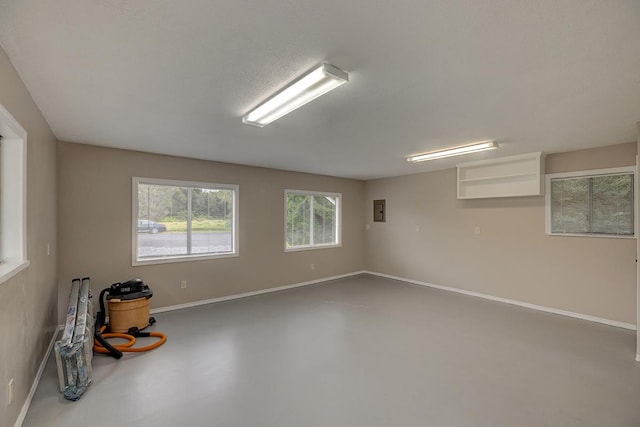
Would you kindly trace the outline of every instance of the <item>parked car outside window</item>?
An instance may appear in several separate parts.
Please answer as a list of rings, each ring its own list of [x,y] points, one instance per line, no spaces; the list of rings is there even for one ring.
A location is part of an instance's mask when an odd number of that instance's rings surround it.
[[[154,234],[168,230],[165,224],[164,224],[149,220],[138,220],[138,233],[142,233],[146,232]]]

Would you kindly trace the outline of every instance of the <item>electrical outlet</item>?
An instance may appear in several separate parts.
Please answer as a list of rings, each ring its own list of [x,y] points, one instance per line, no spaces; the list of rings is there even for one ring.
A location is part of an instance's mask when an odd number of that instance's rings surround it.
[[[315,265],[313,262],[311,265],[311,270],[315,270]]]
[[[480,227],[478,226],[477,225],[474,229],[474,233],[475,235],[479,235],[480,233]]]
[[[47,256],[50,256],[50,243],[48,243],[47,242],[46,251]]]
[[[420,227],[421,226],[417,225],[415,227],[416,232],[419,232],[420,231]]]
[[[8,382],[7,389],[7,406],[11,405],[13,401],[14,389],[14,380],[13,378]]]
[[[187,287],[187,280],[181,280],[180,284],[180,288],[182,289],[186,289]]]

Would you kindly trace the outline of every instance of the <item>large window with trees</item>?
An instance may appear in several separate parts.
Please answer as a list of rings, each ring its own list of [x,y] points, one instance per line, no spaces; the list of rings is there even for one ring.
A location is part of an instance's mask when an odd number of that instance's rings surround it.
[[[585,172],[547,175],[547,230],[548,234],[571,235],[606,236],[634,237],[635,221],[634,202],[635,168],[617,168]]]
[[[285,251],[340,246],[340,210],[341,194],[335,193],[314,192],[294,190],[285,190]]]
[[[237,225],[238,211],[237,206],[238,186],[234,185],[165,180],[133,177],[133,265],[233,256],[237,256]]]

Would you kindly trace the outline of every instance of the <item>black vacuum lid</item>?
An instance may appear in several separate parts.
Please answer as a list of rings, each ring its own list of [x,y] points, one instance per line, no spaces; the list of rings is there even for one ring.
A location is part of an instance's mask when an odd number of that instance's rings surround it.
[[[153,294],[150,288],[140,279],[135,279],[122,283],[119,282],[111,285],[107,299],[108,300],[114,299],[125,300],[131,300],[141,298],[151,298]]]

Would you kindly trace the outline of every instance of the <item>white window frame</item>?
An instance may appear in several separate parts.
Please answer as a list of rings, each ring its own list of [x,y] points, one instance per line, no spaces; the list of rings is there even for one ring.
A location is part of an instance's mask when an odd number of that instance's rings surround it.
[[[545,176],[545,230],[547,235],[554,236],[577,237],[600,238],[629,239],[633,239],[637,238],[638,232],[638,213],[636,208],[638,192],[637,173],[636,166],[628,166],[626,167],[610,168],[561,173],[547,174]],[[551,232],[551,189],[550,187],[552,179],[565,178],[591,177],[605,175],[617,175],[621,174],[633,174],[634,186],[633,192],[634,196],[634,235],[592,234],[570,233],[555,233]]]
[[[0,135],[2,135],[0,161],[1,174],[0,178],[2,187],[0,199],[0,284],[5,282],[29,266],[27,247],[27,235],[26,200],[27,160],[26,153],[27,133],[8,111],[4,106],[0,105]]]
[[[308,250],[342,247],[342,225],[342,194],[340,193],[312,191],[288,189],[284,189],[284,248],[285,252],[292,252]],[[287,247],[287,239],[288,209],[287,196],[290,194],[308,196],[317,196],[336,197],[336,243],[320,244],[315,244],[292,247]]]
[[[132,177],[132,266],[181,262],[238,257],[239,255],[238,235],[239,219],[239,186],[231,184],[210,183],[190,181],[174,180],[140,177]],[[232,201],[233,211],[232,240],[233,252],[218,254],[195,254],[168,256],[164,256],[150,259],[146,258],[142,259],[138,258],[138,188],[139,184],[163,185],[185,187],[212,189],[222,189],[233,190],[233,197]]]

